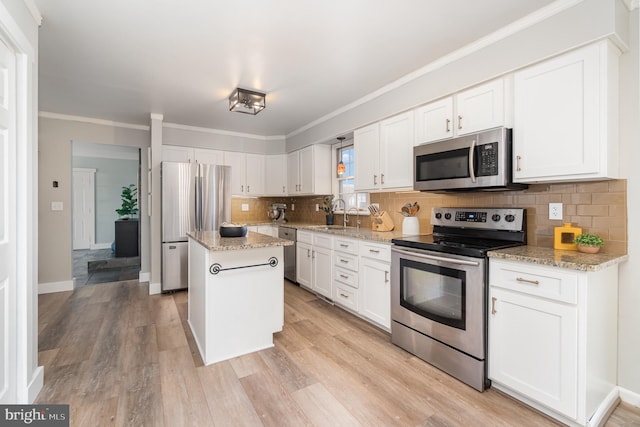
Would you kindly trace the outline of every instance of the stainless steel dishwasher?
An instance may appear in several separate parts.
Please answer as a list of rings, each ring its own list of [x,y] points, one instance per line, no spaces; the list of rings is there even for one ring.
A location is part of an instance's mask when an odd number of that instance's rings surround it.
[[[278,234],[279,238],[294,241],[293,245],[284,247],[284,277],[294,283],[296,283],[296,230],[297,229],[280,225],[279,227]]]

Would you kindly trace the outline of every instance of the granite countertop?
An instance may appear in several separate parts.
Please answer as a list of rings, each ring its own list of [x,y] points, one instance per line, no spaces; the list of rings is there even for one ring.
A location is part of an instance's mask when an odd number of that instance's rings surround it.
[[[316,232],[321,232],[334,235],[351,238],[374,241],[384,243],[391,243],[391,239],[402,237],[402,232],[397,226],[393,231],[383,232],[373,231],[369,228],[365,227],[360,227],[358,231],[355,227],[344,227],[340,225],[334,225],[330,226],[304,223],[290,223],[277,223],[277,225],[284,227],[294,228],[298,230],[302,230]]]
[[[273,237],[255,232],[247,232],[246,237],[221,237],[218,231],[193,231],[186,234],[206,248],[213,251],[222,251],[241,250],[259,248],[282,246],[288,246],[293,245],[293,241]]]
[[[535,264],[589,272],[598,271],[625,261],[628,259],[628,255],[602,253],[594,254],[587,254],[576,251],[564,250],[558,250],[546,247],[528,246],[521,246],[487,252],[490,258],[510,260]]]

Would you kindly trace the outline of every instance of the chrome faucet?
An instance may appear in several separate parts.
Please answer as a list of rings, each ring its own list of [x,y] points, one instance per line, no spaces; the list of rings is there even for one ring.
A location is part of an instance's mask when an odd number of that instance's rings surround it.
[[[355,210],[356,212],[357,219],[356,222],[356,231],[359,231],[359,227],[361,224],[361,222],[359,218],[359,212],[358,208],[354,207],[350,207],[352,208],[349,208],[348,212],[352,211],[350,210]],[[347,221],[348,223],[348,218]]]
[[[342,202],[343,206],[343,227],[346,228],[347,226],[348,221],[347,216],[347,211],[346,204],[344,200],[340,198],[335,201],[335,205],[336,207],[338,206],[338,202]]]

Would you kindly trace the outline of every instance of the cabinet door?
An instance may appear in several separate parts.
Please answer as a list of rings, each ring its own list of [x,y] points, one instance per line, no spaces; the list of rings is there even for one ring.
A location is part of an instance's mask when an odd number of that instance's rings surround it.
[[[194,149],[190,147],[173,146],[169,145],[162,145],[162,161],[184,162],[186,163],[194,161]]]
[[[296,194],[300,192],[299,176],[300,170],[299,158],[299,154],[298,150],[288,154],[287,157],[287,178],[288,194]]]
[[[247,195],[256,196],[264,194],[265,178],[265,156],[257,154],[246,154],[245,171],[245,175],[246,179],[245,184],[245,194]]]
[[[309,289],[312,289],[312,246],[298,241],[296,247],[296,279],[299,284]]]
[[[222,151],[206,149],[194,148],[194,158],[197,163],[219,165],[224,165],[224,152]]]
[[[599,143],[605,122],[601,121],[598,109],[606,101],[599,96],[603,88],[599,80],[598,53],[597,45],[584,48],[525,69],[514,75],[514,100],[515,104],[513,140],[514,166],[514,180],[524,182],[553,180],[559,177],[569,179],[585,174],[597,174],[599,170],[599,157],[603,155],[600,150]]]
[[[453,130],[454,126],[453,119],[453,97],[449,97],[436,101],[416,109],[415,114],[416,127],[415,144],[417,145],[453,137]]]
[[[265,195],[280,196],[287,194],[287,155],[282,154],[280,155],[269,155],[265,156]]]
[[[578,361],[577,357],[578,341],[578,312],[575,306],[551,301],[497,288],[491,287],[489,306],[489,378],[518,392],[573,419],[577,416]]]
[[[313,146],[310,146],[299,151],[299,183],[300,193],[305,194],[310,194],[314,193],[314,173],[315,167],[314,161]]]
[[[463,135],[504,125],[504,83],[502,79],[498,79],[490,82],[459,93],[455,95],[456,109],[457,113],[455,119],[455,123],[456,127],[455,131],[457,135]]]
[[[231,192],[234,195],[245,195],[246,192],[245,187],[245,174],[246,176],[245,168],[246,156],[244,153],[232,152],[224,152],[224,164],[232,167]]]
[[[359,276],[360,314],[388,329],[390,328],[390,264],[360,257]]]
[[[414,130],[414,113],[412,111],[395,116],[380,123],[380,149],[379,153],[380,165],[380,180],[381,188],[401,188],[406,187],[411,188],[413,185],[412,175],[413,171],[410,166],[413,162]]]
[[[313,290],[318,293],[328,298],[332,298],[332,284],[333,280],[332,271],[333,258],[331,249],[323,248],[314,246],[312,254],[313,262],[312,275],[313,273]]]
[[[379,172],[380,168],[379,151],[380,137],[379,124],[376,123],[354,131],[355,182],[355,189],[359,191],[366,190],[373,190],[379,188],[380,179]]]

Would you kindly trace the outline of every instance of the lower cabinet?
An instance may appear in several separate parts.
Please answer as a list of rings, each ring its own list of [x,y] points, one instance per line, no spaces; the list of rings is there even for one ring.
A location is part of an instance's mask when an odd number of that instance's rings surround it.
[[[312,289],[312,245],[297,240],[296,251],[296,279],[299,284],[309,289]]]
[[[594,272],[585,272],[504,260],[491,259],[489,278],[489,376],[494,386],[528,403],[565,423],[585,425],[606,414],[607,407],[616,402],[610,398],[616,387],[617,351],[617,265]]]
[[[312,233],[299,230],[297,234],[296,261],[296,279],[299,284],[329,299],[332,299],[332,236],[322,233]]]
[[[362,286],[360,290],[360,314],[389,330],[390,328],[390,263],[383,262],[363,257],[361,258],[359,276]]]
[[[359,287],[358,274],[358,240],[339,237],[334,237],[334,261],[333,284],[333,299],[335,303],[355,313],[359,313],[358,298]]]

